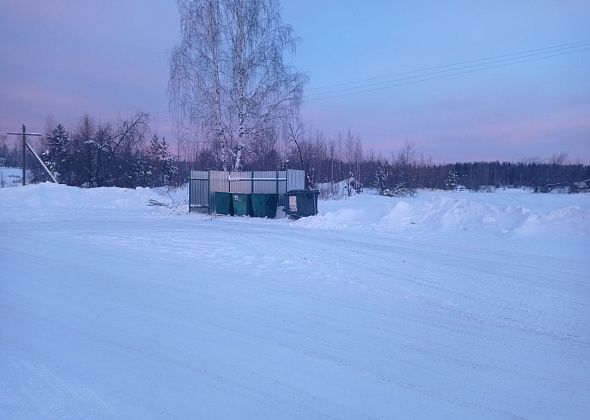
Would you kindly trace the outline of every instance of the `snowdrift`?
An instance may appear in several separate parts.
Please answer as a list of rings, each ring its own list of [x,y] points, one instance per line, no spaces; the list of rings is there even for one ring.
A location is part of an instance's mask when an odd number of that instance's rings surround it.
[[[98,210],[135,210],[148,208],[151,201],[174,207],[182,203],[182,198],[188,194],[185,188],[170,192],[165,188],[141,188],[131,189],[111,187],[103,187],[86,189],[46,182],[48,183],[33,184],[23,187],[0,190],[0,207],[17,207],[21,209],[61,209]]]
[[[590,236],[590,195],[576,195],[536,194],[523,191],[517,195],[513,191],[492,193],[446,192],[432,192],[422,191],[414,198],[393,198],[370,195],[354,197],[344,203],[322,202],[320,216],[300,220],[299,225],[311,228],[328,229],[361,229],[365,228],[391,230],[405,232],[446,231],[450,232],[467,231],[484,231],[501,235],[547,233]]]

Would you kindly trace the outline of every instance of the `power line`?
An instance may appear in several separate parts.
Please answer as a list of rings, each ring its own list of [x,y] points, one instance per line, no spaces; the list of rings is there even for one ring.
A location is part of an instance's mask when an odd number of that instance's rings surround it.
[[[578,46],[573,50],[570,48],[539,53],[523,55],[516,57],[507,58],[484,62],[441,70],[429,72],[424,72],[404,77],[392,79],[380,82],[371,83],[337,89],[306,95],[305,98],[311,98],[324,96],[342,92],[358,90],[359,89],[365,89],[369,87],[384,86],[391,84],[392,82],[396,82],[440,74],[454,72],[465,69],[472,68],[494,68],[494,66],[489,66],[499,63],[507,63],[500,66],[515,64],[529,61],[533,61],[586,50],[590,47],[590,43]],[[530,60],[522,60],[525,58],[530,58]],[[417,70],[414,72],[419,72],[422,70]],[[405,74],[412,73],[407,71]]]
[[[504,67],[517,64],[535,61],[565,54],[563,54],[556,54],[551,56],[547,56],[503,64],[490,66],[447,74],[408,81],[401,83],[396,83],[374,88],[362,89],[359,87],[356,91],[314,98],[307,101],[308,102],[313,102],[346,96],[376,91],[394,87],[402,86],[432,80],[448,78],[460,75],[473,73],[475,72]],[[581,51],[588,50],[590,47],[580,50]]]
[[[556,52],[552,50],[558,50],[574,48],[588,45],[590,40],[581,40],[583,41],[578,41],[522,51],[487,57],[476,59],[465,60],[453,63],[416,69],[408,71],[400,72],[379,76],[351,81],[309,88],[308,91],[313,91],[330,89],[335,87],[356,84],[378,80],[387,79],[397,76],[405,75],[420,72],[425,72],[444,68],[460,66],[461,65],[480,62],[482,64],[487,64],[484,62],[512,57],[515,59],[520,58],[525,55],[532,55]]]
[[[319,94],[305,96],[306,102],[313,102],[346,96],[376,91],[380,90],[432,80],[447,78],[456,76],[466,74],[498,68],[550,58],[558,56],[586,51],[590,49],[590,45],[586,47],[568,51],[563,51],[558,53],[532,57],[527,59],[512,61],[501,64],[497,62],[483,63],[470,70],[463,70],[472,66],[466,66],[448,70],[423,74],[390,80],[385,82],[364,85],[330,91]]]

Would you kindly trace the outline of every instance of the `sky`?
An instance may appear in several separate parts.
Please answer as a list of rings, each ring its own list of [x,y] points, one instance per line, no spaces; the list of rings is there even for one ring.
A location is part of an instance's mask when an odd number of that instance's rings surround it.
[[[484,70],[479,61],[466,68],[478,71],[435,74],[446,77],[399,78],[417,75],[416,70],[590,40],[590,2],[579,0],[543,1],[434,1],[282,0],[283,20],[292,26],[299,41],[296,53],[285,58],[310,77],[301,114],[313,133],[319,130],[331,138],[349,131],[361,138],[365,149],[386,157],[399,150],[405,142],[413,142],[417,152],[440,162],[475,160],[520,160],[543,159],[564,151],[572,161],[590,162],[590,43],[560,51],[547,59],[502,61],[503,66]],[[152,127],[174,143],[177,135],[168,108],[169,55],[179,38],[179,18],[175,0],[0,0],[0,133],[18,130],[24,122],[31,131],[43,131],[48,115],[67,126],[74,126],[85,112],[99,120],[125,118],[140,110],[153,114]],[[362,93],[340,89],[363,85]],[[395,74],[388,79],[365,80]],[[317,93],[329,91],[327,100]]]

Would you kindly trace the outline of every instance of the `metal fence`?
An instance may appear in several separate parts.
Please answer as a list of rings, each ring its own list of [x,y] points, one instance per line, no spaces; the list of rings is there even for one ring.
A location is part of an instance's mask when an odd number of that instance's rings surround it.
[[[189,212],[210,213],[215,213],[215,192],[248,193],[275,193],[279,195],[279,206],[285,206],[285,192],[305,188],[305,171],[289,169],[285,171],[243,171],[239,172],[217,171],[205,171],[193,170],[190,175],[189,196]]]

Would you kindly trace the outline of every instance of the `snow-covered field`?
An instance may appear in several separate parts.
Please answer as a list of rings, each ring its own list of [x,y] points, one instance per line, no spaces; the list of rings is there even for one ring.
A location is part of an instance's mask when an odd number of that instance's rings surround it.
[[[185,192],[162,196],[157,191],[107,188],[87,190],[44,184],[0,190],[0,419],[69,419],[318,418],[590,419],[590,195],[535,194],[510,190],[493,193],[421,192],[414,198],[396,199],[364,194],[346,200],[320,202],[320,215],[298,221],[247,219],[186,214],[186,208],[146,207],[147,200],[183,199]]]

